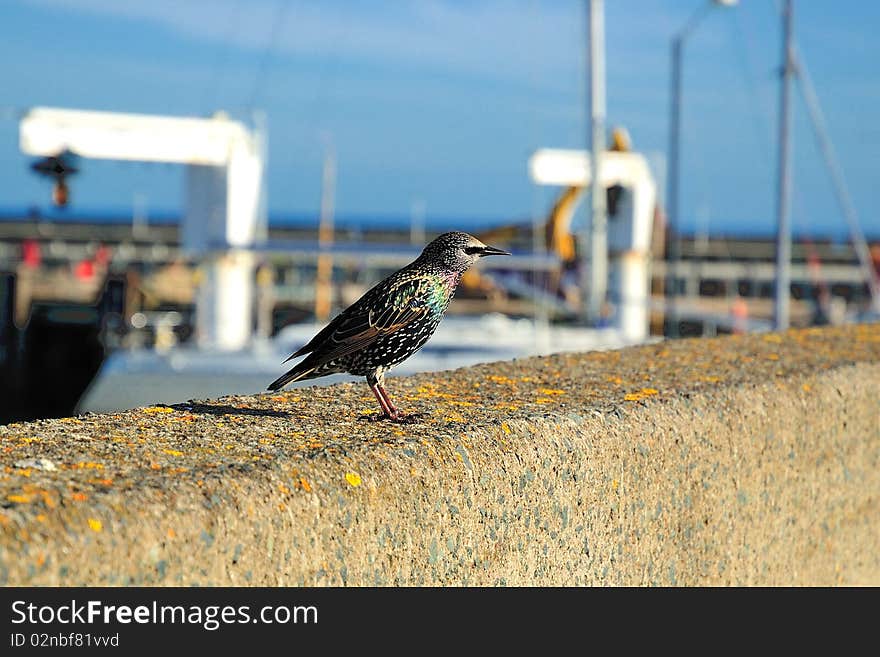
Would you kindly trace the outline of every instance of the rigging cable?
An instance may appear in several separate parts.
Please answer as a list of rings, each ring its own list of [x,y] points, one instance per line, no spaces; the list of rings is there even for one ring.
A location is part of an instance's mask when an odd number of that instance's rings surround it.
[[[842,213],[849,227],[852,244],[857,256],[868,286],[872,306],[876,311],[880,311],[880,281],[871,259],[869,249],[860,225],[856,209],[849,193],[837,155],[828,133],[827,126],[812,80],[800,50],[795,45],[793,58],[798,86],[805,103],[819,149],[825,160]]]
[[[253,86],[249,101],[246,105],[247,109],[252,112],[261,95],[263,86],[267,78],[268,66],[271,58],[276,48],[278,39],[283,27],[286,22],[286,16],[291,4],[290,0],[279,0],[276,9],[274,19],[272,23],[268,44],[263,53],[256,72]]]
[[[209,114],[214,111],[213,105],[217,102],[217,93],[221,77],[221,70],[225,68],[228,60],[231,40],[236,27],[238,26],[242,0],[236,0],[229,13],[228,19],[221,46],[216,55],[205,91],[201,105]]]

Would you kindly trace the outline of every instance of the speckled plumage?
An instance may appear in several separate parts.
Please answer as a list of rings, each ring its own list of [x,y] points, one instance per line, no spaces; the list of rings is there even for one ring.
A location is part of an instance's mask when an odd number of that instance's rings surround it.
[[[440,236],[426,246],[419,258],[374,286],[357,301],[339,314],[307,344],[292,355],[288,360],[308,353],[306,358],[285,374],[269,385],[268,390],[277,390],[290,382],[343,372],[366,377],[386,416],[397,419],[399,414],[384,389],[384,375],[389,370],[417,352],[434,333],[452,299],[462,274],[482,256],[507,253],[488,246],[466,233],[450,232]]]

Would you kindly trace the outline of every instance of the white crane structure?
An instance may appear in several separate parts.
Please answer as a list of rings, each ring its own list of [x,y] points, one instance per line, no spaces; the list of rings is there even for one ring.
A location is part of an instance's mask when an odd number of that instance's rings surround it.
[[[265,239],[266,218],[264,181],[266,157],[265,131],[259,125],[253,130],[219,112],[211,118],[176,117],[36,107],[26,112],[19,124],[20,148],[24,153],[37,156],[54,156],[68,152],[84,158],[186,164],[185,209],[180,229],[182,246],[186,252],[199,258],[203,274],[196,298],[196,338],[199,346],[225,350],[236,350],[246,346],[252,335],[254,286],[254,257],[251,249],[258,240]]]
[[[651,244],[656,196],[656,185],[644,156],[634,152],[620,152],[604,150],[601,154],[601,163],[597,187],[603,191],[612,185],[620,185],[628,192],[619,203],[618,217],[607,223],[607,254],[608,270],[600,272],[603,279],[608,279],[608,297],[616,309],[609,322],[627,341],[638,342],[646,340],[649,334]],[[579,150],[542,149],[535,152],[529,160],[530,175],[535,184],[589,188],[592,184],[592,157],[588,152]]]

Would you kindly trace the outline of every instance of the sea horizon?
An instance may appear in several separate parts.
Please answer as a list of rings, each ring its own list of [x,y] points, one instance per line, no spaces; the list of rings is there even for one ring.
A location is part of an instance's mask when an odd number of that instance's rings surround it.
[[[132,222],[132,209],[109,206],[72,208],[0,206],[0,222],[20,221],[26,219],[62,223],[126,224]],[[480,231],[507,225],[528,224],[534,220],[525,214],[511,217],[462,216],[456,217],[426,215],[423,220],[423,226],[427,231],[460,230]],[[405,231],[410,229],[412,218],[409,214],[388,212],[384,213],[337,213],[333,219],[337,230],[380,229]],[[713,239],[736,238],[761,239],[775,239],[777,228],[754,221],[719,221],[718,226],[707,231],[684,225],[682,234],[691,237],[704,233]],[[319,210],[269,210],[268,220],[269,226],[286,227],[318,226]],[[845,242],[851,238],[847,227],[842,223],[835,231],[826,227],[810,232],[794,227],[792,234],[794,240]],[[182,213],[179,209],[154,208],[146,218],[144,223],[158,225],[174,225],[180,222]],[[865,239],[870,242],[880,241],[880,232],[865,231]]]

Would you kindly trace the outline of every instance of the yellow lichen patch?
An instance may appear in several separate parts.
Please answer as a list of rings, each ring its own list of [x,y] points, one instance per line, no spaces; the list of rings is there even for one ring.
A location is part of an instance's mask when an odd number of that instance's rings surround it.
[[[782,343],[782,337],[777,334],[767,334],[762,337],[765,342],[776,343]]]
[[[75,463],[68,466],[61,466],[73,469],[93,469],[100,470],[104,468],[104,464],[89,461],[89,462],[80,461],[82,462]]]
[[[144,413],[154,414],[161,413],[170,413],[174,412],[174,409],[169,407],[163,406],[154,406],[141,409]]]
[[[406,398],[411,400],[422,399],[432,399],[436,398],[447,399],[454,399],[458,398],[458,395],[447,392],[441,392],[437,390],[436,386],[430,385],[426,385],[418,388],[415,394],[411,395],[406,395]]]
[[[47,516],[44,514],[40,513],[35,516],[35,518],[38,522],[45,523],[47,520]]]
[[[542,404],[552,403],[554,399],[547,397],[543,397],[535,399],[535,403]]]
[[[617,479],[613,479],[612,482],[612,490],[616,490],[615,491],[618,489],[619,483]]]
[[[501,425],[502,431],[506,434],[512,434],[511,430],[509,426],[505,421]]]
[[[185,454],[181,451],[172,449],[163,449],[163,452],[171,456],[179,457],[184,455]]]
[[[658,395],[659,391],[653,388],[643,388],[638,392],[625,394],[624,401],[638,401],[646,398],[651,396]]]
[[[720,377],[716,376],[701,376],[697,378],[701,381],[710,382],[717,382],[721,380]]]
[[[25,469],[20,469],[18,470],[18,474],[25,477],[30,477],[32,472],[31,468],[23,468]]]
[[[623,381],[621,377],[617,376],[607,376],[605,381],[611,382],[617,384],[622,384]]]
[[[356,487],[360,486],[362,482],[361,478],[358,473],[350,472],[345,473],[345,479],[351,487]]]
[[[167,538],[169,539],[173,539],[176,537],[176,533],[174,529],[173,528],[169,528],[166,533]]]
[[[493,375],[489,375],[487,378],[494,383],[512,385],[516,385],[517,381],[506,376]]]
[[[109,478],[105,478],[101,479],[93,479],[89,480],[89,483],[102,485],[105,486],[111,486],[113,483],[113,479]]]
[[[279,484],[279,487],[278,485],[279,490],[282,494],[286,495],[290,493],[290,489],[285,485],[283,484]]]
[[[81,422],[78,418],[72,417],[66,417],[64,418],[60,418],[59,417],[58,422],[69,423],[77,423]]]
[[[775,353],[771,353],[766,355],[767,359],[772,360],[774,361],[779,360],[779,355]]]
[[[813,389],[812,388],[809,384],[803,384],[802,386],[802,390],[805,392],[809,392]]]
[[[88,518],[88,524],[91,530],[95,532],[101,532],[103,528],[102,522],[98,519],[92,518]]]
[[[298,483],[298,487],[307,492],[312,492],[312,487],[308,481],[304,477],[300,477]]]
[[[566,391],[561,389],[542,388],[540,391],[543,395],[561,395],[566,394]]]
[[[25,494],[9,494],[6,499],[9,501],[22,504],[31,502],[32,496]]]
[[[79,492],[74,492],[71,497],[74,501],[83,502],[81,501],[85,501],[89,498],[88,497],[85,493]]]

